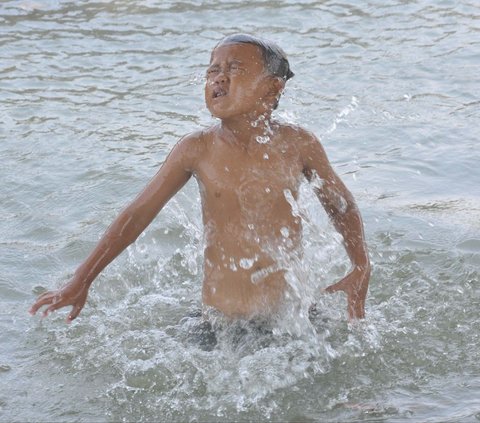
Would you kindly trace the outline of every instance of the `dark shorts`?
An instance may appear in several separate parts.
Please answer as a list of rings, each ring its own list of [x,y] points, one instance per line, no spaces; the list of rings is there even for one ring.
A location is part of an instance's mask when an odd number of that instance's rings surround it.
[[[189,313],[180,323],[184,332],[187,336],[187,342],[200,348],[205,351],[212,351],[219,343],[227,345],[235,350],[247,348],[253,348],[257,349],[268,345],[273,336],[272,326],[265,319],[239,320],[231,322],[211,322],[204,319],[200,310]]]
[[[219,344],[228,348],[241,352],[254,351],[271,345],[274,338],[272,323],[264,319],[239,320],[228,322],[222,319],[205,320],[201,310],[195,310],[191,312],[180,321],[181,331],[186,342],[205,351],[211,351],[216,348]],[[315,305],[312,305],[309,310],[308,316],[311,323],[317,330],[325,324],[325,318]]]

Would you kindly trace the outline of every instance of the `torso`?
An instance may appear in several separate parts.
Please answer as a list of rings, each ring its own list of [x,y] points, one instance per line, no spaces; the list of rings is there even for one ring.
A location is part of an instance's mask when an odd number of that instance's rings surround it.
[[[301,219],[291,207],[297,197],[299,186],[303,178],[303,166],[292,135],[294,129],[281,127],[267,144],[251,143],[248,148],[231,143],[220,136],[218,128],[214,127],[202,134],[202,152],[193,172],[199,184],[201,194],[203,218],[205,227],[205,262],[203,292],[203,304],[216,308],[227,316],[244,318],[274,313],[281,303],[286,289],[284,273],[290,259],[297,255],[301,244]]]

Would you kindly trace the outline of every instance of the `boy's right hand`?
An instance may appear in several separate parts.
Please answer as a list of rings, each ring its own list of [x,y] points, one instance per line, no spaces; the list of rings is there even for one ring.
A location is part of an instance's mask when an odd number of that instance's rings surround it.
[[[67,318],[67,322],[70,322],[77,317],[84,306],[87,298],[88,290],[89,286],[82,281],[79,281],[74,278],[61,289],[54,291],[48,291],[39,296],[36,301],[29,310],[30,314],[34,315],[42,306],[48,306],[43,312],[43,317],[46,317],[50,313],[58,309],[71,305],[72,309]]]

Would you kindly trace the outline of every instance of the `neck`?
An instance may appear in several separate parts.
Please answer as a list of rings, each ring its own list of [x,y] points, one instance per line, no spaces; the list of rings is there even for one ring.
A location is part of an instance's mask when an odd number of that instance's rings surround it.
[[[224,132],[229,138],[236,142],[246,145],[250,144],[251,142],[266,143],[273,134],[274,123],[271,117],[271,113],[264,113],[266,114],[255,115],[254,117],[250,116],[244,116],[228,119],[221,120],[221,127]]]

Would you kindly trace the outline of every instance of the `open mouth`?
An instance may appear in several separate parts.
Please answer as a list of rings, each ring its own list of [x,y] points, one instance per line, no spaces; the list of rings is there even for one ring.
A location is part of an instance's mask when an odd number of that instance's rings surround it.
[[[216,98],[228,95],[227,94],[227,92],[221,88],[215,88],[213,92],[212,98]]]

